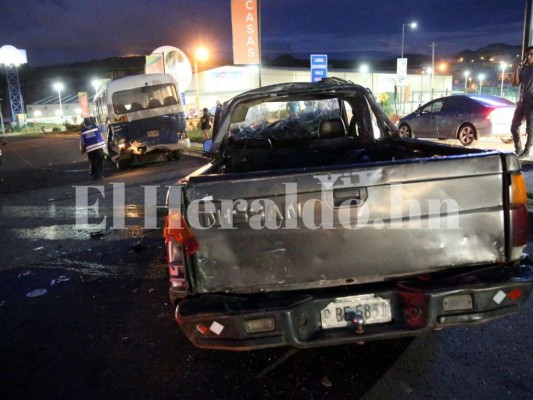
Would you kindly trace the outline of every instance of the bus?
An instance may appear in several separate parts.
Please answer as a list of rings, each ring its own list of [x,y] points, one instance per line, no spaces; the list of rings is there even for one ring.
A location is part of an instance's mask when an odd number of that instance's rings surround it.
[[[190,148],[190,142],[186,135],[186,119],[182,103],[179,94],[179,87],[177,82],[170,74],[144,74],[126,77],[111,81],[97,91],[94,100],[94,115],[108,145],[104,150],[106,154],[116,165],[119,169],[129,166],[134,162],[152,160],[157,156],[163,155],[169,159],[179,159],[181,155],[181,149]]]

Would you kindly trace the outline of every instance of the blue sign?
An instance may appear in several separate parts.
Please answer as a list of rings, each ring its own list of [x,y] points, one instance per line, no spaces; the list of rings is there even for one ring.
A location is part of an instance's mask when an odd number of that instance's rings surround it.
[[[327,77],[327,68],[312,68],[311,71],[311,81],[313,82],[317,82],[321,80],[323,78]]]
[[[327,55],[312,55],[310,56],[311,62],[311,68],[317,67],[318,68],[327,68]]]
[[[320,81],[323,78],[327,78],[327,55],[323,54],[324,55],[315,55],[310,55],[311,73],[311,81],[314,82]]]

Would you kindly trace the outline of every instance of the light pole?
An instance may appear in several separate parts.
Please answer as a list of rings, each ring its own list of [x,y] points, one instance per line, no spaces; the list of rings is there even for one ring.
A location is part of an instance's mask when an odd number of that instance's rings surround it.
[[[206,49],[202,47],[199,48],[195,50],[194,57],[195,81],[196,95],[196,103],[197,115],[199,118],[200,114],[199,89],[198,82],[198,68],[197,66],[198,60],[203,61],[207,59],[208,55],[208,53]]]
[[[64,88],[64,86],[61,82],[57,82],[53,84],[53,88],[58,92],[59,103],[60,111],[61,123],[63,123],[64,116],[63,113],[61,98],[61,92]]]
[[[362,64],[359,68],[360,73],[365,74],[369,74],[369,66],[366,64]],[[373,91],[373,76],[371,72],[370,75],[370,90]]]
[[[505,63],[501,63],[502,76],[501,79],[501,86],[500,97],[503,97],[503,87],[504,81],[505,69],[506,69],[508,65]]]
[[[5,134],[5,130],[3,118],[1,102],[3,99],[4,98],[0,98],[0,116],[1,130],[3,135]]]
[[[433,101],[434,80],[435,68],[435,46],[438,45],[434,42],[431,42],[433,43],[429,46],[432,47],[432,57],[431,76],[430,96],[431,101],[432,99]]]
[[[481,95],[482,89],[482,84],[485,77],[484,74],[480,74],[478,78],[479,80],[479,92]]]
[[[95,91],[95,95],[96,94],[100,86],[100,81],[99,79],[95,79],[91,81],[91,85],[92,85]]]
[[[410,22],[412,23],[402,24],[402,34],[401,53],[401,58],[404,58],[404,40],[405,30],[405,26],[408,26],[414,29],[417,27],[417,23],[415,22]]]
[[[428,67],[426,68],[426,72],[428,75],[428,81],[430,100],[433,100],[433,96],[432,94],[433,88],[432,84],[433,74],[433,69],[432,67]]]
[[[464,70],[465,84],[465,93],[467,93],[467,84],[468,78],[470,74],[470,73],[467,69],[465,72]]]

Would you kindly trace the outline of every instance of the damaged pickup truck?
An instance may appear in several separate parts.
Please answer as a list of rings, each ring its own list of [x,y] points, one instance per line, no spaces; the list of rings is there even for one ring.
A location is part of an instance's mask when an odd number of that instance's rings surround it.
[[[410,336],[439,328],[474,325],[517,313],[530,294],[533,280],[530,267],[524,264],[523,251],[527,243],[526,187],[519,162],[515,154],[454,146],[402,137],[367,89],[347,81],[326,78],[319,83],[291,83],[264,87],[244,93],[226,102],[216,115],[214,138],[210,148],[211,161],[170,188],[167,199],[169,209],[165,229],[171,287],[170,294],[178,324],[193,344],[201,348],[245,350],[284,346],[304,348]]]

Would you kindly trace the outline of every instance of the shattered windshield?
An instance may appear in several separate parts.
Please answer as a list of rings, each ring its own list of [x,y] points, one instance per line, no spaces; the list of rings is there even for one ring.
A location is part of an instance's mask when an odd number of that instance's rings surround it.
[[[291,137],[313,136],[318,137],[319,133],[319,125],[322,120],[337,119],[341,119],[341,111],[338,99],[324,99],[322,100],[281,101],[261,103],[249,107],[245,113],[244,120],[231,123],[230,128],[230,135],[235,140],[265,137],[282,137],[286,138]]]
[[[347,88],[330,88],[319,91],[303,90],[258,93],[253,92],[229,104],[217,134],[214,139],[214,147],[219,144],[223,171],[228,172],[259,171],[329,165],[344,163],[364,162],[371,159],[376,140],[390,135],[393,125],[363,89],[355,86]]]

